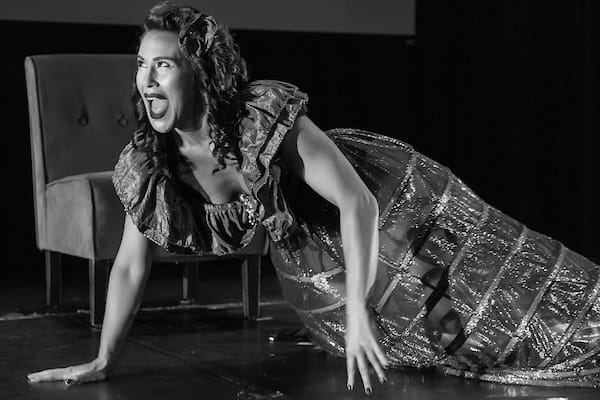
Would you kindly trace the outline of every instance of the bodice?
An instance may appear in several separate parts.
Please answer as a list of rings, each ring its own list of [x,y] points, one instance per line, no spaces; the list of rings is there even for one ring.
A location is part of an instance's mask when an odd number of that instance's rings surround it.
[[[294,219],[287,205],[279,185],[281,173],[278,151],[286,133],[291,129],[298,115],[305,110],[308,99],[306,95],[293,85],[277,81],[256,81],[249,84],[241,93],[242,105],[242,117],[234,133],[239,139],[238,146],[242,157],[240,169],[251,195],[244,194],[232,202],[221,204],[209,204],[206,195],[183,160],[167,146],[156,150],[167,154],[167,166],[155,167],[148,150],[137,148],[133,142],[128,144],[121,153],[113,175],[113,181],[117,194],[136,227],[149,239],[171,252],[201,254],[212,252],[221,255],[241,250],[250,242],[259,223],[264,226],[271,239],[280,242],[294,227]]]
[[[216,255],[225,254],[237,251],[243,248],[251,241],[259,221],[259,204],[252,196],[241,192],[237,199],[230,202],[218,204],[203,203],[207,225],[210,229],[212,234],[212,250]]]

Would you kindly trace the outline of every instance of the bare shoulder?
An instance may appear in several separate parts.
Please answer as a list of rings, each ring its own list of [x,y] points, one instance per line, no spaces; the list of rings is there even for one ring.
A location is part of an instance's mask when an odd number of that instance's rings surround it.
[[[293,126],[288,133],[284,142],[284,151],[295,148],[296,151],[305,162],[309,159],[316,157],[320,157],[324,156],[335,157],[340,156],[341,154],[332,140],[306,115],[303,114],[297,117]]]

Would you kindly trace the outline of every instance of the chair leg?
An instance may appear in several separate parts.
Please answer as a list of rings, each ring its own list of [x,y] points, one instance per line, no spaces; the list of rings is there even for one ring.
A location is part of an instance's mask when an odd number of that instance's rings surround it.
[[[108,284],[109,275],[111,264],[111,260],[97,260],[89,259],[89,296],[90,318],[90,324],[94,327],[101,327],[104,314]]]
[[[252,320],[257,319],[260,315],[260,279],[261,257],[260,255],[251,255],[244,259],[241,266],[242,278],[242,289],[243,311],[245,317]]]
[[[196,302],[198,298],[199,290],[199,262],[189,262],[187,263],[183,263],[183,275],[182,284],[183,294],[183,298],[181,302],[184,304],[191,304]]]
[[[46,306],[53,310],[57,310],[61,308],[62,302],[61,290],[62,282],[61,276],[62,266],[61,254],[53,251],[46,250],[44,251],[45,257],[46,290]]]

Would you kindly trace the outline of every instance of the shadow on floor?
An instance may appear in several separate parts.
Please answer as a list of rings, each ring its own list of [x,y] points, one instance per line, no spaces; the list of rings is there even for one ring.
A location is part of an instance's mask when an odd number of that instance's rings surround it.
[[[210,306],[174,307],[180,297],[180,274],[175,268],[161,267],[153,269],[145,299],[145,308],[138,315],[118,363],[109,380],[99,383],[71,386],[62,383],[30,384],[26,381],[26,373],[48,368],[71,365],[91,360],[98,349],[99,332],[88,328],[86,312],[75,312],[86,307],[87,297],[85,268],[70,274],[65,285],[65,313],[57,316],[43,316],[43,296],[40,288],[33,284],[1,284],[0,313],[21,315],[20,319],[5,319],[0,321],[0,399],[24,399],[149,400],[222,399],[249,400],[272,399],[327,400],[368,398],[385,399],[567,399],[595,399],[600,392],[592,389],[560,389],[494,384],[440,375],[436,370],[399,369],[388,372],[388,382],[381,386],[373,376],[374,394],[366,397],[359,382],[352,393],[346,390],[345,359],[330,355],[313,345],[300,345],[293,341],[272,341],[268,338],[277,333],[293,331],[301,326],[294,312],[283,302],[275,273],[266,269],[262,281],[262,319],[257,322],[246,321],[242,315],[238,268],[234,265],[215,265],[206,269],[203,278],[202,302]],[[37,316],[21,317],[27,312],[42,314]]]
[[[345,383],[345,364],[342,358],[329,355],[317,347],[268,340],[274,333],[297,328],[300,324],[293,311],[285,304],[262,306],[265,319],[256,323],[244,320],[240,308],[210,310],[202,308],[162,311],[142,312],[135,323],[118,364],[109,379],[105,382],[67,387],[64,383],[28,384],[25,378],[27,373],[45,368],[69,365],[90,360],[98,349],[99,333],[87,328],[85,315],[62,316],[0,322],[0,370],[4,372],[0,385],[0,399],[85,399],[93,400],[124,399],[128,400],[175,399],[298,399],[302,400],[374,398],[381,399],[497,399],[510,398],[547,399],[551,398],[586,399],[595,398],[599,391],[588,389],[559,389],[495,384],[439,375],[435,370],[400,369],[388,372],[388,384],[374,384],[374,393],[367,397],[359,384],[353,392],[348,392]]]

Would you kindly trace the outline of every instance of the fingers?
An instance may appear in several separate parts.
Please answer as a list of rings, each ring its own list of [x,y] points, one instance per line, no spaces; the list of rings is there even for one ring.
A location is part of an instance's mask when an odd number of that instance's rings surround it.
[[[68,368],[58,368],[54,369],[45,370],[40,372],[29,374],[27,377],[30,383],[46,382],[64,380],[69,371],[70,372]]]
[[[27,375],[27,378],[30,383],[35,383],[55,381],[63,381],[67,385],[71,385],[88,382],[103,380],[107,377],[105,371],[98,371],[77,367],[69,367],[67,368],[61,368],[45,370]]]
[[[358,367],[366,394],[372,394],[372,388],[369,373],[369,366],[372,366],[381,384],[387,380],[384,371],[389,365],[387,358],[375,337],[373,328],[366,319],[360,319],[367,317],[359,312],[355,319],[350,319],[346,333],[346,348],[348,383],[348,389],[351,390],[354,384],[354,376],[356,365]]]
[[[385,354],[381,348],[376,340],[373,340],[373,349],[376,356],[379,362],[384,368],[388,368],[389,366],[389,362]]]
[[[382,366],[376,356],[373,350],[365,352],[369,361],[373,367],[377,375],[380,382],[383,383],[387,380],[386,379]]]
[[[366,394],[371,394],[372,390],[372,388],[370,380],[368,367],[363,354],[360,354],[356,356],[356,358],[359,370],[363,383],[364,388]]]
[[[383,383],[387,381],[384,369],[389,367],[389,363],[385,355],[376,341],[373,340],[370,347],[369,346],[365,346],[356,353],[354,352],[347,352],[346,367],[347,365],[347,384],[348,390],[352,390],[354,385],[354,377],[357,364],[365,390],[365,393],[371,394],[372,388],[369,373],[369,364],[372,366],[376,373],[380,382]]]
[[[347,369],[347,386],[348,390],[352,390],[354,385],[355,364],[355,360],[354,355],[347,355],[346,363]]]

